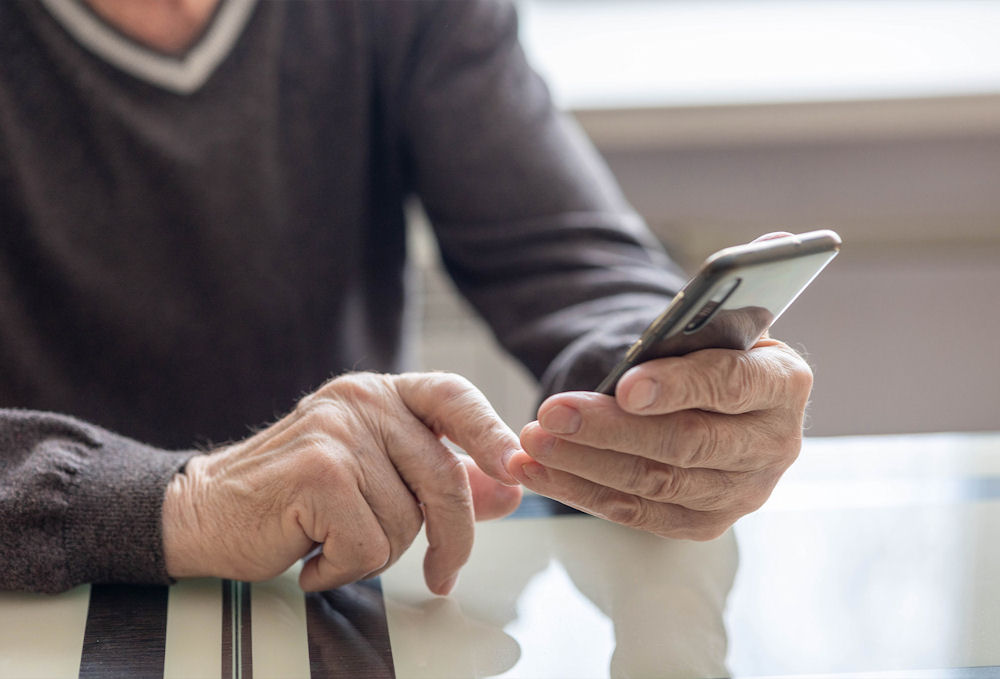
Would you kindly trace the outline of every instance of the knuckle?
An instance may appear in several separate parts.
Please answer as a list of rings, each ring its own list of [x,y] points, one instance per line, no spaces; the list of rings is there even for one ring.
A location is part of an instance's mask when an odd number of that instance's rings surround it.
[[[457,407],[466,405],[471,394],[479,393],[476,387],[466,378],[458,374],[449,372],[433,372],[407,376],[416,377],[431,396],[437,410],[446,412]]]
[[[390,395],[391,386],[386,375],[367,372],[349,374],[337,379],[339,400],[351,405],[365,409],[384,406]]]
[[[327,464],[332,451],[333,443],[332,438],[323,430],[310,429],[298,436],[296,440],[299,449],[299,453],[305,464],[320,466]]]
[[[680,404],[689,404],[701,401],[704,397],[700,396],[701,385],[708,382],[702,368],[695,361],[689,360],[685,364],[687,373],[683,379],[672,380],[670,384],[671,401]],[[678,360],[685,360],[685,356]]]
[[[490,416],[492,411],[478,389],[466,378],[458,374],[445,372],[425,373],[419,376],[431,404],[426,414],[426,426],[438,436],[447,428],[460,422],[465,435],[481,435],[487,433],[492,424]]]
[[[346,439],[352,439],[361,431],[377,434],[384,431],[388,424],[399,411],[395,404],[399,399],[389,376],[370,372],[347,373],[330,381],[313,393],[300,400],[296,407],[295,415],[305,426],[314,429],[330,431]]]
[[[446,421],[465,440],[474,445],[479,444],[485,445],[493,439],[505,438],[511,433],[487,400],[475,386],[465,378],[457,375],[450,375],[449,384],[439,401],[440,405],[433,426],[439,430]]]
[[[677,468],[668,465],[648,463],[641,465],[643,469],[641,478],[636,479],[634,486],[638,489],[638,494],[647,499],[659,502],[670,502],[684,496],[688,485],[687,475]]]
[[[759,430],[756,445],[751,447],[748,442],[745,456],[753,456],[752,466],[762,470],[767,469],[774,470],[775,480],[789,467],[793,464],[798,457],[802,446],[803,436],[801,422],[797,420],[795,424],[788,423],[772,424],[765,429]]]
[[[437,460],[432,463],[428,477],[433,479],[435,485],[432,492],[425,488],[413,488],[423,502],[434,502],[451,507],[471,504],[471,492],[467,469],[465,465],[457,455],[449,453],[440,456]]]
[[[357,567],[359,571],[366,574],[375,572],[389,565],[389,562],[392,555],[390,545],[387,539],[382,535],[382,539],[372,540],[365,540],[359,547],[359,551],[357,555]]]
[[[647,512],[645,503],[637,496],[625,494],[616,494],[611,500],[606,503],[603,514],[608,520],[628,527],[643,528],[648,520]]]
[[[304,477],[327,470],[329,468],[335,468],[334,459],[335,454],[331,438],[324,431],[311,429],[297,435],[293,442],[278,454],[293,460],[290,467]]]
[[[767,479],[769,475],[765,473],[741,475],[738,479],[726,479],[723,483],[722,489],[715,498],[712,506],[718,511],[723,512],[732,517],[730,523],[736,519],[759,509],[769,497],[771,485]]]
[[[389,385],[388,378],[384,375],[368,372],[356,372],[342,375],[328,381],[312,393],[300,399],[296,409],[304,414],[319,413],[341,412],[345,404],[364,406],[376,405],[383,402]]]
[[[298,479],[300,486],[307,488],[318,488],[325,492],[359,485],[359,475],[353,464],[337,455],[328,447],[326,437],[319,434],[310,434],[303,439],[303,446],[296,454],[294,463],[291,467]]]
[[[709,510],[739,510],[741,515],[753,510],[747,506],[752,500],[752,495],[748,491],[740,477],[734,477],[730,473],[710,471],[712,489],[702,500],[702,507]]]
[[[751,410],[755,388],[762,383],[760,366],[757,361],[751,359],[747,353],[741,352],[727,353],[727,362],[721,379],[717,381],[719,390],[717,404],[737,412],[746,412]]]
[[[325,421],[335,418],[340,415],[341,407],[337,401],[325,392],[314,392],[314,393],[304,397],[296,404],[295,411],[296,415],[302,420],[316,420]]]
[[[279,459],[276,471],[282,479],[295,483],[300,488],[309,488],[323,492],[329,492],[333,489],[340,489],[363,486],[364,472],[361,452],[352,453],[343,445],[343,441],[336,435],[324,430],[311,428],[298,434],[293,442],[274,452]]]
[[[734,361],[730,351],[712,351],[709,355],[699,356],[697,361],[692,362],[692,375],[686,387],[689,398],[685,402],[701,404],[712,409],[718,409],[724,403],[728,401],[732,383],[731,377],[734,371]]]
[[[443,487],[447,489],[455,489],[463,492],[469,484],[467,468],[460,458],[455,454],[448,452],[446,454],[442,454],[434,466],[434,475]]]
[[[479,442],[486,442],[493,438],[503,437],[505,434],[498,418],[491,412],[481,409],[475,409],[467,415],[467,419],[463,421],[461,425],[465,435],[472,441]]]
[[[804,404],[811,392],[814,381],[814,376],[810,367],[804,361],[800,361],[789,370],[789,383],[792,393],[799,396],[800,403]]]
[[[699,410],[687,410],[677,414],[669,436],[668,443],[671,447],[666,453],[677,462],[678,466],[685,468],[701,467],[707,464],[718,442],[718,435],[711,423],[707,414]]]
[[[778,474],[783,473],[798,457],[801,451],[802,439],[801,429],[797,429],[793,435],[783,437],[782,444],[778,446],[779,458],[779,467]]]
[[[468,393],[477,391],[476,387],[465,377],[455,373],[448,372],[432,373],[434,383],[433,387],[436,393],[443,401],[448,402],[464,398]]]
[[[777,362],[777,379],[773,380],[774,389],[791,401],[795,408],[804,408],[812,389],[814,378],[813,372],[807,361],[796,351],[780,342],[781,353]]]

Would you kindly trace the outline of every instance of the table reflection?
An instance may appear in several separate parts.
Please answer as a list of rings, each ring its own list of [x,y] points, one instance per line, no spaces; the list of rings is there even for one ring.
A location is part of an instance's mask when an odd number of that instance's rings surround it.
[[[309,643],[309,661],[313,673],[325,677],[365,677],[371,679],[390,679],[394,678],[381,589],[377,581],[367,581],[324,592],[314,592],[306,594],[306,613]]]
[[[456,677],[526,677],[549,676],[600,677],[655,676],[659,677],[728,676],[725,663],[727,644],[723,612],[737,570],[738,552],[732,531],[709,543],[666,540],[577,514],[480,524],[475,550],[451,597],[431,597],[422,580],[419,544],[382,577],[395,672],[398,679]],[[534,496],[525,500],[528,506],[544,501]]]

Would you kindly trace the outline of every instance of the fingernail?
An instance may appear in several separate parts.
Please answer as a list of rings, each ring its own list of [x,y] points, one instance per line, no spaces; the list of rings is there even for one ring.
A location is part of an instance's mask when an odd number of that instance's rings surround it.
[[[509,461],[517,451],[512,449],[505,452],[501,459],[501,465],[508,478],[506,479],[501,479],[501,483],[502,483],[508,486],[519,486],[520,484],[513,475],[509,472]]]
[[[544,480],[547,475],[544,466],[536,462],[529,462],[522,465],[522,471],[529,479],[536,480]]]
[[[548,434],[543,434],[538,437],[537,444],[537,448],[533,449],[532,457],[544,457],[552,450],[559,439]]]
[[[567,406],[557,405],[546,411],[541,417],[539,421],[543,428],[552,433],[559,434],[571,434],[575,433],[579,430],[581,422],[581,418],[578,411]]]
[[[638,381],[629,389],[626,400],[626,406],[634,410],[642,410],[654,404],[658,397],[660,389],[657,381],[645,378]]]
[[[439,587],[439,592],[441,596],[446,596],[453,590],[457,583],[458,577],[458,572],[443,582]]]

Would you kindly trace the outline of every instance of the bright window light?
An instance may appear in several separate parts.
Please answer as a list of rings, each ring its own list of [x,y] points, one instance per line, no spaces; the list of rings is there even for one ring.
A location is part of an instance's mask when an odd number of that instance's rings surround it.
[[[533,64],[547,77],[559,105],[575,109],[951,96],[1000,92],[1000,2],[960,0],[914,2],[858,0],[521,0],[522,38]]]

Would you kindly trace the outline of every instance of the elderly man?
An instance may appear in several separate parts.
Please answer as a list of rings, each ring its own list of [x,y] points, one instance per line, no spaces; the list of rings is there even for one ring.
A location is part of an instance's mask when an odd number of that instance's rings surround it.
[[[34,0],[0,3],[0,406],[0,487],[0,587],[56,591],[87,581],[161,582],[201,575],[253,580],[271,577],[305,556],[301,586],[321,590],[377,574],[398,559],[425,522],[430,544],[424,568],[430,590],[447,594],[472,548],[475,518],[499,517],[517,506],[522,485],[598,516],[669,537],[709,539],[761,504],[797,453],[812,374],[801,358],[780,342],[765,338],[748,352],[712,350],[642,364],[623,377],[613,397],[590,392],[644,324],[659,312],[683,281],[627,205],[592,148],[550,103],[545,86],[524,62],[512,7],[501,1],[256,2],[252,0]],[[401,373],[405,301],[405,201],[411,194],[423,201],[454,282],[491,325],[499,341],[537,376],[548,397],[519,437],[509,430],[473,385],[454,375]],[[472,462],[441,444],[445,435],[469,452]]]

